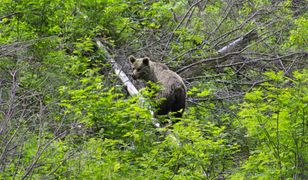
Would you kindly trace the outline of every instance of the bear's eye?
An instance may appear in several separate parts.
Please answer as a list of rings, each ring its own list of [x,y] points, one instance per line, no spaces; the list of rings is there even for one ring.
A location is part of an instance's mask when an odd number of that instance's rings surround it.
[[[138,68],[137,71],[140,71],[141,69],[142,68]]]

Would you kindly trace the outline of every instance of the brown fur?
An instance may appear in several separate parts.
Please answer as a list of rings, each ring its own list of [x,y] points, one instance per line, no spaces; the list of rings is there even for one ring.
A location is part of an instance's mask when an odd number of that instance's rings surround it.
[[[186,87],[181,77],[177,74],[169,69],[166,65],[156,62],[151,61],[148,57],[140,58],[135,58],[133,55],[128,58],[132,65],[133,69],[133,75],[132,75],[134,79],[138,79],[146,81],[151,81],[155,83],[159,83],[162,87],[158,94],[158,98],[162,98],[163,100],[159,105],[158,109],[155,113],[155,115],[165,115],[169,113],[169,112],[173,112],[175,117],[182,117],[183,112],[185,108],[186,92]]]

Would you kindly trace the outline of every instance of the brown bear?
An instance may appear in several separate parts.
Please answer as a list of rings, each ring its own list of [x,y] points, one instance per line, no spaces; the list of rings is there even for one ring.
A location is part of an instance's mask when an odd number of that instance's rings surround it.
[[[140,58],[136,58],[130,55],[129,60],[131,62],[133,71],[132,76],[135,79],[143,80],[147,82],[151,81],[160,85],[161,85],[161,89],[158,93],[158,98],[163,100],[159,104],[155,113],[154,114],[155,118],[158,115],[167,115],[170,111],[176,117],[182,117],[185,108],[186,94],[186,87],[181,77],[176,73],[172,71],[165,65],[157,62],[151,61],[149,57]]]

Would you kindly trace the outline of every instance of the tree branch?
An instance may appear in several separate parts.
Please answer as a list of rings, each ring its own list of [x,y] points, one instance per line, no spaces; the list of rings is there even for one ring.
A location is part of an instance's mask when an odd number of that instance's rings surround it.
[[[191,5],[186,13],[180,22],[176,27],[171,34],[169,39],[166,45],[166,48],[168,48],[170,43],[173,38],[174,34],[183,23],[185,19],[189,16],[189,14],[193,9],[195,6],[199,4],[202,0],[200,0]]]
[[[254,29],[243,36],[235,40],[226,46],[218,50],[218,52],[220,56],[207,58],[197,62],[193,63],[178,70],[177,73],[181,73],[197,65],[207,62],[213,62],[217,64],[218,64],[224,61],[231,56],[240,54],[242,52],[246,49],[245,48],[249,42],[259,37],[256,31]]]

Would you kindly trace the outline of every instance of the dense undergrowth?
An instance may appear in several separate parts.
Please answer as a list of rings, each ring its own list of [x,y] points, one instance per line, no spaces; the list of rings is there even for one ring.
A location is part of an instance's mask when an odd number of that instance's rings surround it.
[[[293,1],[209,1],[121,1],[115,0],[53,1],[33,0],[15,1],[3,0],[0,5],[0,179],[195,179],[304,179],[308,177],[305,167],[308,160],[307,137],[308,101],[308,78],[307,65],[308,22],[304,4],[297,4]],[[233,58],[234,64],[223,63],[203,69],[201,74],[186,78],[186,82],[189,89],[188,106],[181,121],[169,128],[154,128],[148,107],[141,104],[138,97],[129,97],[118,79],[112,72],[113,68],[108,61],[105,54],[95,46],[94,38],[106,43],[116,53],[122,52],[124,56],[135,53],[141,56],[148,55],[167,64],[174,70],[205,58],[217,56],[217,50],[252,29],[258,30],[260,40],[244,48],[240,57]],[[151,96],[151,92],[146,90],[142,92],[148,105],[153,102],[146,97]],[[239,59],[244,59],[242,64]]]

